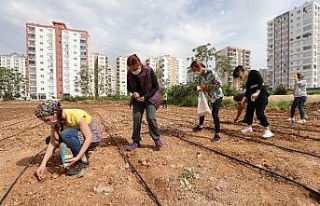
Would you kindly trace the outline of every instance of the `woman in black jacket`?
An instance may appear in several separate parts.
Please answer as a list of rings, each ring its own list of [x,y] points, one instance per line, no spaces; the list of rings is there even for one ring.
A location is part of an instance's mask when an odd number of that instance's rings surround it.
[[[127,62],[128,69],[127,78],[127,88],[130,93],[132,93],[133,119],[133,131],[132,136],[133,142],[128,146],[127,150],[132,151],[140,147],[140,143],[141,139],[140,135],[142,118],[144,111],[146,109],[147,119],[150,134],[155,143],[156,148],[159,149],[164,145],[161,141],[156,120],[156,109],[161,105],[161,100],[157,78],[153,70],[149,67],[143,65],[137,55],[134,54],[128,57]]]
[[[243,80],[241,81],[246,81],[246,86],[245,84],[246,89],[245,96],[242,101],[247,101],[246,116],[246,122],[248,125],[248,127],[241,130],[244,133],[253,132],[252,126],[254,114],[254,110],[260,123],[265,129],[263,136],[265,138],[269,138],[275,135],[270,131],[269,127],[269,123],[265,114],[265,110],[268,103],[268,98],[269,94],[266,88],[263,84],[263,79],[259,72],[260,71],[252,70],[248,71],[243,68],[244,67],[240,65],[235,68],[233,72],[233,78]]]

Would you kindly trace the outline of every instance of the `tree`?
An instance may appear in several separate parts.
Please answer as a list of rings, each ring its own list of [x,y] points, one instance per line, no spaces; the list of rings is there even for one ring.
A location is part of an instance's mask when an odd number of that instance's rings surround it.
[[[231,75],[232,67],[230,64],[229,60],[226,56],[220,55],[219,56],[216,52],[215,54],[216,70],[221,74],[221,78],[225,80],[225,82],[228,82],[229,84],[229,79]]]
[[[78,76],[75,77],[75,86],[76,88],[80,88],[83,96],[87,97],[92,95],[91,86],[90,86],[92,82],[92,75],[89,70],[89,67],[87,66],[82,66],[80,69],[80,73],[79,71]]]
[[[273,92],[274,95],[287,95],[288,93],[288,91],[286,87],[282,85],[278,85],[280,86],[277,86]]]
[[[21,88],[24,82],[24,80],[21,74],[21,73],[18,72],[18,70],[14,70],[3,67],[0,67],[0,96],[6,99],[13,99],[13,97],[18,97],[20,96]]]
[[[210,68],[212,64],[210,63],[214,60],[216,51],[215,47],[213,47],[212,48],[211,43],[208,43],[204,45],[201,45],[193,49],[192,51],[194,54],[194,56],[187,59],[192,61],[196,59],[197,59],[203,63],[207,68]]]

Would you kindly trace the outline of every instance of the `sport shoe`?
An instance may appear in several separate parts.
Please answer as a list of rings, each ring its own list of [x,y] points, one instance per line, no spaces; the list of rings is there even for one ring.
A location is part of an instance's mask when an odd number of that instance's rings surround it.
[[[154,141],[155,143],[156,148],[159,149],[164,146],[163,145],[163,144],[161,140],[159,139],[158,139]]]
[[[268,129],[267,131],[266,129],[263,135],[263,138],[269,138],[275,135]]]
[[[134,142],[127,147],[127,151],[131,151],[129,152],[133,151],[139,147],[140,147],[140,143]]]
[[[242,133],[249,133],[253,132],[253,130],[251,126],[249,127],[247,127],[241,130]]]
[[[290,117],[290,118],[287,119],[288,122],[294,122],[295,120],[295,119]]]
[[[306,119],[302,119],[298,121],[297,122],[301,124],[305,124],[306,123]]]
[[[203,130],[203,126],[198,125],[192,129],[194,133],[195,132],[199,132]]]
[[[82,172],[83,174],[84,169],[88,167],[88,164],[87,163],[83,163],[80,161],[79,161],[73,165],[67,169],[66,175],[67,174],[69,176],[77,175],[78,174]]]
[[[210,140],[216,142],[220,140],[221,138],[219,134],[215,134],[213,138]]]

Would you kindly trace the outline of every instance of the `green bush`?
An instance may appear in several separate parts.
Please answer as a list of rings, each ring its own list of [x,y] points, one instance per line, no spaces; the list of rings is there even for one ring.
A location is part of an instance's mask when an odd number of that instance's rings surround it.
[[[14,100],[14,97],[12,93],[6,92],[3,97],[3,101],[9,101]]]
[[[168,92],[168,103],[171,104],[179,106],[188,106],[192,107],[197,105],[197,102],[198,94],[196,90],[196,84],[192,83],[191,84],[185,85],[176,85],[171,87]]]
[[[222,102],[222,106],[228,108],[236,106],[235,105],[234,101],[233,100],[229,98],[227,99],[223,98]]]
[[[286,101],[282,101],[278,103],[278,106],[279,110],[284,111],[289,109],[291,105],[291,102]]]
[[[280,85],[273,91],[273,95],[287,95],[289,92],[287,88],[282,85]]]
[[[233,96],[238,95],[239,92],[231,85],[224,85],[222,89],[223,89],[223,92],[225,96]]]
[[[267,107],[267,109],[271,110],[284,111],[290,109],[291,105],[292,102],[290,101],[281,101],[277,103],[273,102],[269,103]]]

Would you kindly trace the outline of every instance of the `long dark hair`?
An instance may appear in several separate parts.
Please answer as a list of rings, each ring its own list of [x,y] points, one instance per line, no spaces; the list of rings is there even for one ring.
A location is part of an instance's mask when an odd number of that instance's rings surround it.
[[[132,54],[134,55],[130,55],[127,59],[127,66],[132,66],[138,64],[142,65],[142,64],[139,58],[136,54]]]
[[[61,133],[64,129],[64,125],[66,121],[64,117],[63,119],[63,110],[60,106],[55,112],[56,116],[57,116],[57,120],[58,122],[54,127],[56,131],[59,135],[59,137]]]
[[[206,68],[206,66],[198,60],[194,60],[194,62],[193,60],[190,66],[192,70],[192,68],[200,68],[201,67]]]

